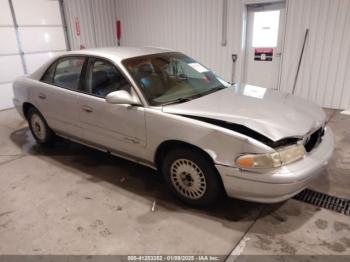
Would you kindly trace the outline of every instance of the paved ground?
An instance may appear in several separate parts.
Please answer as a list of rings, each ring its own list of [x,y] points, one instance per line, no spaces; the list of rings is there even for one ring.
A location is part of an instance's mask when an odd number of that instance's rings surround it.
[[[229,199],[212,209],[196,210],[183,205],[171,196],[161,181],[152,170],[74,143],[63,141],[53,148],[44,150],[35,144],[24,121],[19,118],[14,110],[0,111],[0,254],[214,254],[218,255],[267,254],[327,254],[350,255],[350,221],[349,217],[293,200],[273,205],[264,205]],[[340,196],[350,198],[350,135],[350,117],[329,111],[331,118],[330,123],[336,134],[337,148],[326,173],[312,185],[314,189]],[[150,210],[155,200],[155,211]]]

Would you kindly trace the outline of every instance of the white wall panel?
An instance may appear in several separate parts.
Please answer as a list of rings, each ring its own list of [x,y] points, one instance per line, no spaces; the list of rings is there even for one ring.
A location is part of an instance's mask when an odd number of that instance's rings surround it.
[[[346,108],[350,106],[350,40],[350,0],[290,0],[288,6],[288,11],[286,37],[283,63],[282,70],[282,83],[281,90],[291,92],[305,30],[309,29],[309,37],[305,48],[305,52],[296,88],[296,94],[313,101],[325,107],[340,108]]]
[[[26,63],[28,72],[29,74],[32,73],[41,66],[49,60],[54,57],[59,55],[63,53],[64,52],[46,52],[48,53],[43,53],[27,54],[24,56],[25,58]]]
[[[93,17],[94,30],[96,34],[96,47],[103,47],[116,45],[116,36],[115,32],[116,16],[116,0],[93,0],[91,2],[93,13]]]
[[[10,9],[9,6],[8,0],[0,0],[0,25],[13,25],[13,22]]]
[[[53,51],[58,51],[66,50],[65,36],[62,23],[60,6],[58,0],[0,0],[0,82],[0,110],[6,108],[13,106],[12,101],[13,94],[12,93],[11,82],[17,77],[26,73],[31,73],[48,59]],[[9,4],[12,1],[13,12],[10,11]]]
[[[116,44],[115,39],[116,0],[64,0],[64,8],[68,26],[69,37],[72,50],[79,49],[82,45],[86,48],[112,46]],[[77,34],[76,29],[76,24],[79,20],[80,31],[80,35]]]
[[[90,0],[64,0],[64,7],[67,23],[68,29],[68,33],[70,41],[71,49],[75,50],[80,48],[81,45],[87,48],[95,47],[95,35],[93,27],[93,22],[91,16],[92,11],[91,9]],[[80,32],[79,36],[76,31],[77,22],[79,24]]]
[[[12,0],[13,4],[16,14],[17,22],[19,26],[26,25],[61,25],[62,23],[59,6],[59,2],[51,0]]]
[[[10,54],[19,53],[19,49],[18,51],[16,36],[14,27],[0,27],[0,35],[2,40],[0,42],[0,54]]]
[[[20,27],[19,32],[22,45],[23,52],[39,52],[57,50],[65,50],[66,46],[64,32],[62,27]]]
[[[0,78],[0,83],[9,82],[13,81],[17,76],[23,75],[23,71],[22,66],[21,59],[19,55],[15,55],[11,56],[0,56],[0,73],[1,71]]]
[[[12,103],[13,94],[11,81],[16,77],[23,74],[22,63],[19,55],[12,55],[20,52],[17,45],[15,30],[12,15],[9,6],[8,0],[0,0],[0,66],[0,110],[2,110],[13,107],[13,101]]]
[[[131,0],[126,1],[120,0],[117,5],[118,17],[121,21],[122,25],[122,45],[151,46],[157,46],[169,48],[181,51],[190,55],[209,67],[227,80],[231,80],[232,70],[232,65],[231,54],[241,52],[240,38],[235,37],[241,33],[242,1],[238,0],[228,2],[228,22],[227,43],[226,47],[221,45],[222,25],[222,5],[223,1],[211,0],[149,0],[145,1]],[[237,76],[239,79],[239,70]]]
[[[12,102],[13,96],[12,83],[7,83],[9,84],[0,84],[0,110],[8,109],[13,107],[13,100]]]

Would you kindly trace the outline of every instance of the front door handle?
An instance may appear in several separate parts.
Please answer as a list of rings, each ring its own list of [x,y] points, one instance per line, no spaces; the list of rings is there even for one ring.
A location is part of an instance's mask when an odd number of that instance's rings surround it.
[[[133,143],[134,144],[139,144],[140,142],[138,139],[126,137],[124,139],[129,142]]]
[[[89,107],[90,106],[83,105],[82,108],[86,113],[92,113],[93,112],[93,108]]]
[[[41,99],[46,99],[46,95],[42,93],[41,93],[37,96]]]

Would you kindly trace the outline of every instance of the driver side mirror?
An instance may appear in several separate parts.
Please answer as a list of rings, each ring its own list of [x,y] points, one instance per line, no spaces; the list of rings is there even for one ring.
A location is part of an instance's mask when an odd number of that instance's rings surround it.
[[[134,97],[130,95],[127,91],[123,90],[118,90],[120,91],[115,91],[108,94],[105,99],[107,103],[114,104],[118,104],[137,105],[141,105],[141,104],[138,98],[135,95]]]

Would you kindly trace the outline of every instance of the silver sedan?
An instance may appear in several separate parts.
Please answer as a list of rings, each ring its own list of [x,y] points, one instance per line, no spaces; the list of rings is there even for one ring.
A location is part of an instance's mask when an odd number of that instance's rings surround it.
[[[38,144],[45,146],[54,142],[57,135],[148,166],[159,171],[172,192],[189,204],[200,206],[212,204],[223,195],[259,202],[278,202],[288,199],[302,190],[319,175],[332,155],[334,144],[332,131],[326,124],[326,115],[319,106],[295,96],[260,87],[241,84],[228,84],[202,64],[181,53],[163,49],[120,47],[69,52],[51,60],[29,76],[18,78],[14,83],[14,104],[19,113],[28,121],[30,129]]]

